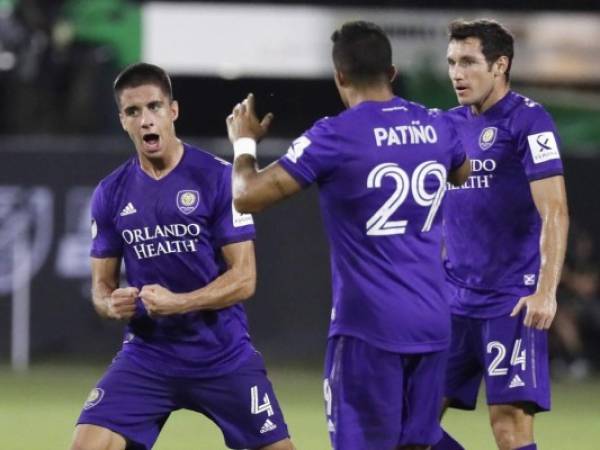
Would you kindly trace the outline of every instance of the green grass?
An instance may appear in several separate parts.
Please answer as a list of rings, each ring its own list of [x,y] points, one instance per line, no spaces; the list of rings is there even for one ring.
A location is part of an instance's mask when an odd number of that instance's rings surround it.
[[[0,450],[56,450],[68,448],[74,424],[84,400],[103,370],[99,367],[42,366],[33,368],[28,374],[13,374],[5,367],[0,370]],[[563,383],[554,385],[553,412],[539,415],[536,421],[536,438],[540,450],[598,450],[600,446],[600,380],[577,384]],[[272,371],[271,376],[275,386],[294,440],[299,450],[325,450],[329,448],[321,397],[321,379],[318,370],[311,371],[278,369]],[[156,445],[155,450],[218,450],[225,449],[220,431],[208,420],[198,414],[182,411],[172,415]],[[470,450],[495,449],[488,424],[486,407],[481,401],[476,412],[449,411],[443,425]]]

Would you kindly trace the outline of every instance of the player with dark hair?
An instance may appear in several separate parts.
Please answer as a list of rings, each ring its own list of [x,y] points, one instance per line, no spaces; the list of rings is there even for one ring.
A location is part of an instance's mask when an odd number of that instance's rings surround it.
[[[500,24],[494,21],[478,20],[473,22],[458,21],[451,24],[447,55],[450,78],[461,106],[448,113],[456,125],[471,161],[473,173],[462,187],[449,190],[444,208],[445,243],[447,254],[445,266],[449,283],[452,318],[452,341],[447,373],[446,406],[474,410],[481,379],[485,380],[492,429],[499,450],[535,450],[533,424],[535,412],[550,410],[550,382],[548,370],[547,332],[556,312],[556,293],[564,258],[568,225],[568,214],[558,135],[552,119],[542,106],[510,89],[509,76],[513,55],[513,36]],[[433,449],[452,450],[463,448],[447,434]]]
[[[256,163],[256,142],[264,136],[273,117],[270,113],[259,123],[254,110],[254,99],[252,95],[236,106],[227,120],[229,138],[234,145],[233,197],[239,211],[256,212],[300,191],[314,182],[319,185],[322,213],[331,249],[333,303],[324,376],[324,389],[327,419],[332,443],[335,450],[362,450],[425,449],[441,438],[438,416],[443,390],[442,380],[450,334],[450,316],[445,292],[441,254],[441,221],[438,213],[443,197],[447,178],[460,185],[469,174],[469,163],[454,131],[444,117],[419,105],[393,95],[391,83],[396,73],[392,64],[390,41],[377,25],[364,22],[352,22],[344,25],[332,35],[336,85],[346,110],[337,116],[321,120],[292,143],[286,155],[260,172]]]
[[[92,198],[92,293],[94,306],[101,317],[128,321],[122,349],[91,393],[78,420],[71,450],[104,450],[151,449],[171,412],[183,408],[201,412],[220,427],[228,447],[236,449],[293,450],[285,423],[260,355],[251,344],[244,310],[240,303],[254,294],[256,277],[252,216],[239,214],[231,203],[231,165],[176,138],[174,125],[179,113],[178,103],[173,100],[169,76],[159,67],[142,63],[127,67],[117,78],[114,87],[121,123],[135,145],[137,154],[100,182]],[[128,287],[119,287],[121,260],[126,266]]]

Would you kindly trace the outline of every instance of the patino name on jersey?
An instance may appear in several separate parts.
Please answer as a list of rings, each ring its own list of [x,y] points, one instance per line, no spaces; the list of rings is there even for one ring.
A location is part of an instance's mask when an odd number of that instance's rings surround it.
[[[414,121],[407,125],[399,125],[392,127],[377,127],[373,129],[374,136],[377,147],[398,145],[415,144],[432,144],[437,143],[438,139],[436,130],[433,125],[423,125],[418,121]]]

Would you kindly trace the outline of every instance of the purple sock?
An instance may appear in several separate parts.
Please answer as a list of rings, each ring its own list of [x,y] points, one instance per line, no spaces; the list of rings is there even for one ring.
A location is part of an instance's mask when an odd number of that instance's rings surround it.
[[[431,447],[431,450],[466,450],[458,442],[449,435],[446,431],[442,430],[443,431],[443,435],[440,441],[436,444]],[[526,447],[519,450],[531,450]]]
[[[534,443],[528,445],[520,447],[514,450],[537,450],[537,445]]]

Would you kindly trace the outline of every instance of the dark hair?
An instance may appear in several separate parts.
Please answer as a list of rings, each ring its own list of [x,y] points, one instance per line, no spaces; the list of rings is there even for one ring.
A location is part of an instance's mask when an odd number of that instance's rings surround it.
[[[117,105],[119,105],[119,98],[122,91],[127,88],[133,88],[148,84],[152,84],[158,86],[168,98],[170,102],[173,98],[171,81],[167,73],[161,68],[155,65],[141,62],[126,67],[116,78],[114,82],[113,89]]]
[[[505,75],[507,82],[510,78],[510,71],[514,54],[514,39],[512,35],[503,25],[496,21],[481,19],[482,20],[468,21],[461,20],[453,21],[449,26],[449,40],[464,40],[470,37],[479,38],[481,45],[483,54],[489,66],[496,62],[499,57],[504,56],[508,57],[508,66]]]
[[[373,23],[362,21],[346,22],[332,34],[331,39],[333,43],[332,56],[335,68],[346,75],[352,83],[367,84],[379,81],[383,78],[387,79],[387,75],[392,63],[392,53],[390,41],[385,33],[380,27]]]

